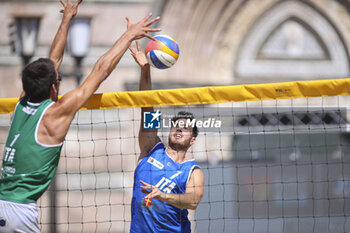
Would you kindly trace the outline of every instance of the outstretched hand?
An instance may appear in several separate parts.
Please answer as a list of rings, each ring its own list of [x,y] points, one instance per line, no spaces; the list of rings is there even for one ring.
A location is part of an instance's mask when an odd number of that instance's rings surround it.
[[[84,0],[77,0],[73,5],[71,1],[72,0],[67,0],[67,2],[64,1],[66,0],[60,0],[61,4],[63,5],[64,9],[60,11],[60,12],[64,14],[64,16],[68,16],[73,17],[77,14],[79,4]]]
[[[144,198],[147,199],[147,198],[150,199],[163,200],[165,193],[161,192],[158,187],[149,184],[141,180],[139,181],[144,185],[140,187],[142,188],[141,192],[148,195]],[[148,191],[149,190],[151,191]]]
[[[158,32],[162,30],[159,28],[149,28],[152,24],[159,20],[160,18],[159,16],[149,21],[148,21],[152,15],[152,13],[149,13],[146,17],[137,23],[136,24],[132,24],[130,19],[127,17],[126,16],[127,24],[127,32],[130,33],[134,41],[135,40],[140,39],[144,37],[148,37],[150,39],[155,40],[154,37],[147,33],[152,32]]]
[[[129,51],[130,49],[131,54],[136,62],[140,67],[144,67],[148,65],[149,65],[148,61],[146,57],[146,56],[142,50],[139,42],[137,40],[136,42],[136,48],[132,45],[129,46]]]

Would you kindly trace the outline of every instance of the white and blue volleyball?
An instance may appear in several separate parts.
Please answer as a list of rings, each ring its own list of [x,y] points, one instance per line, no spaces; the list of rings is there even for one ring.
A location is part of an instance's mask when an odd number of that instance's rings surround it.
[[[176,63],[179,56],[179,47],[177,43],[172,37],[165,35],[158,35],[154,37],[157,40],[150,40],[146,46],[145,51],[146,56],[149,63],[152,66],[159,69],[165,69],[169,68],[175,64]]]

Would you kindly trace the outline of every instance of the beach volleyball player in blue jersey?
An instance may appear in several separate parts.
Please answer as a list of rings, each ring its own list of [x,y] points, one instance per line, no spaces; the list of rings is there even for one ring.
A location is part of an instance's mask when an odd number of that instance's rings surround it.
[[[188,213],[187,209],[196,209],[203,195],[204,189],[204,175],[197,163],[193,160],[186,160],[185,157],[187,151],[195,141],[198,134],[198,127],[179,127],[187,125],[179,123],[193,118],[193,114],[186,112],[181,112],[172,119],[173,125],[170,131],[168,143],[168,147],[165,147],[158,136],[156,129],[143,129],[143,116],[145,111],[153,111],[153,108],[142,108],[141,118],[141,125],[139,133],[139,144],[141,153],[138,159],[138,164],[135,170],[132,202],[131,207],[132,214],[130,231],[135,233],[146,232],[191,232],[191,227],[190,222],[187,217]],[[129,47],[132,55],[141,68],[140,90],[151,90],[150,66],[138,42],[136,40],[136,48],[132,46]]]

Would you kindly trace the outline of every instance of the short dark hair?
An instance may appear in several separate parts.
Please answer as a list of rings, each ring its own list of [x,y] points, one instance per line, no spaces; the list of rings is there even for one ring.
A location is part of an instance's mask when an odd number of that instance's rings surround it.
[[[173,123],[180,119],[190,119],[192,121],[194,118],[193,114],[189,112],[183,111],[181,111],[177,113],[171,120]],[[192,129],[192,137],[197,137],[198,135],[198,129],[196,125],[196,123]]]
[[[22,74],[22,81],[23,89],[28,97],[33,101],[41,101],[50,98],[50,89],[52,84],[55,83],[57,74],[55,70],[54,63],[49,59],[45,58],[41,58],[29,64],[23,69]]]

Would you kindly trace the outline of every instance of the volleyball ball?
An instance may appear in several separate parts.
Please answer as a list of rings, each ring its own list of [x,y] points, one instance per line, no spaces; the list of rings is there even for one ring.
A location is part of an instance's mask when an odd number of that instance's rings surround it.
[[[176,63],[179,56],[179,47],[177,43],[174,39],[169,36],[165,35],[158,35],[154,37],[157,40],[150,40],[147,44],[145,49],[145,53],[148,61],[150,65],[156,68],[161,69],[165,69],[169,68],[175,64]]]

